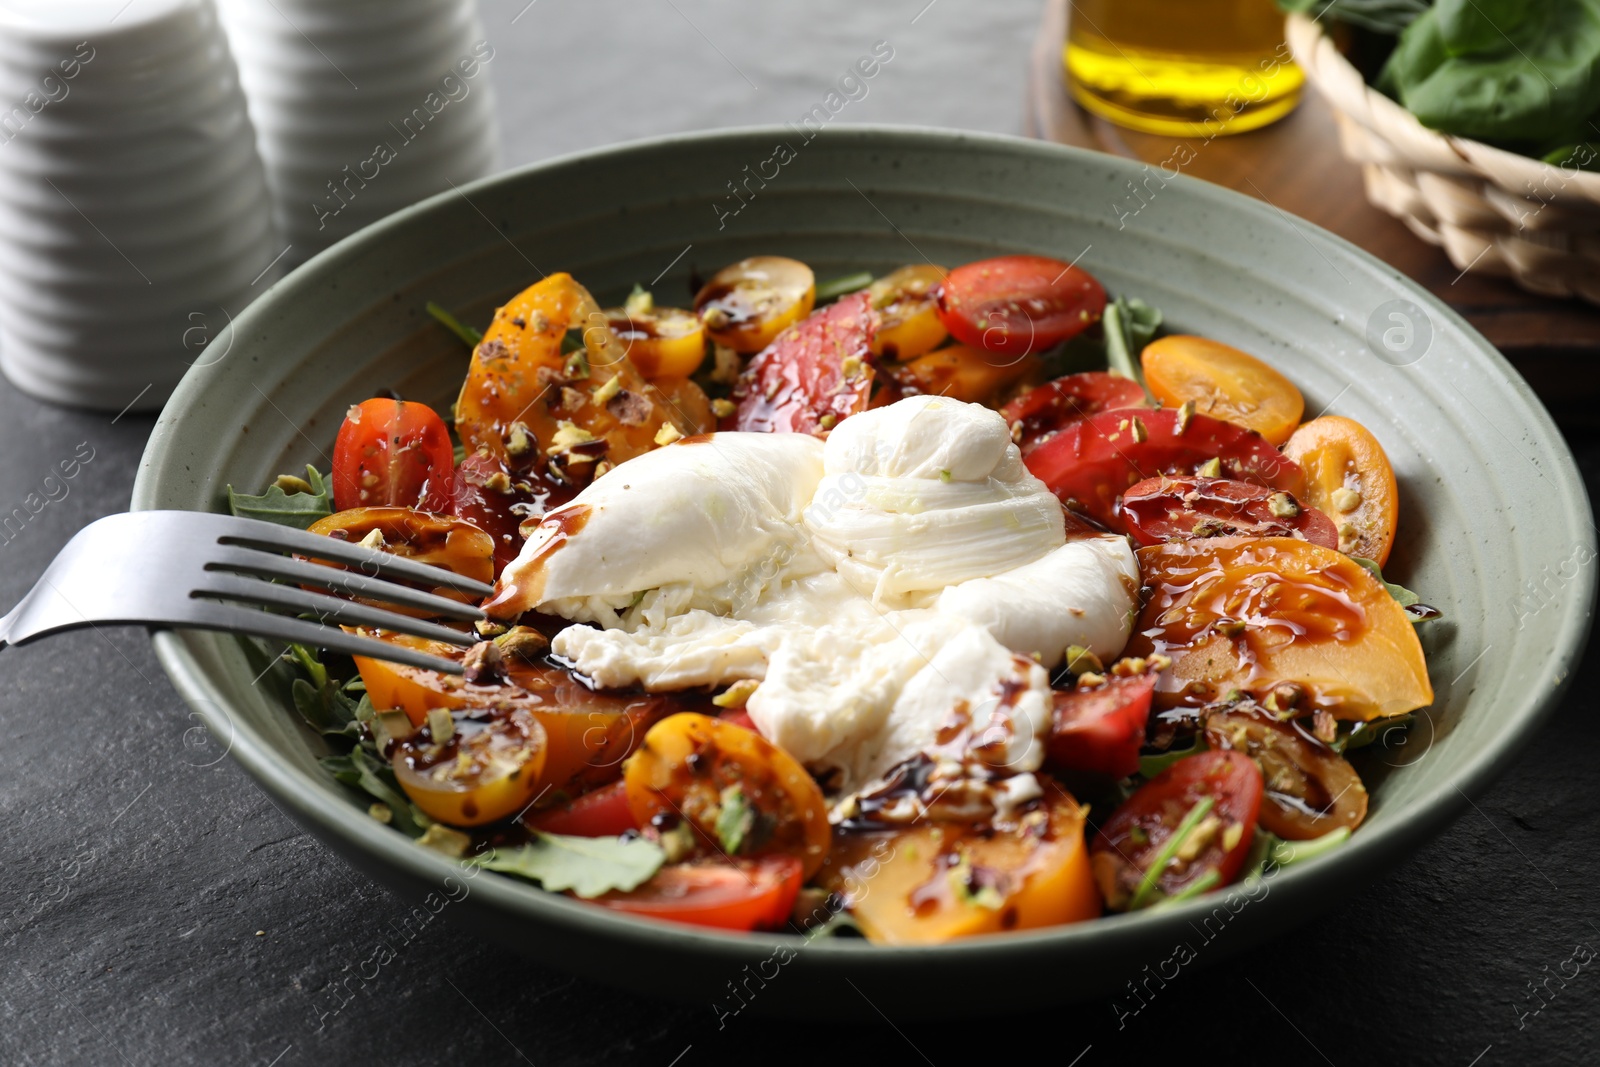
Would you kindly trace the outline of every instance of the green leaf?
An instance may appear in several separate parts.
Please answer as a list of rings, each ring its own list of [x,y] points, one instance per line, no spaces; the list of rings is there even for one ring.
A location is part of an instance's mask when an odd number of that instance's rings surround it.
[[[411,803],[399,786],[391,767],[359,744],[344,755],[323,757],[319,761],[339,781],[362,791],[385,804],[392,813],[392,825],[413,838],[421,836],[432,822]]]
[[[1563,146],[1548,152],[1542,161],[1570,170],[1591,171],[1600,171],[1600,142],[1592,141],[1584,141]]]
[[[865,288],[872,284],[874,277],[869,271],[859,271],[854,273],[818,283],[815,288],[815,302],[819,305]]]
[[[1344,754],[1364,748],[1380,741],[1387,747],[1391,731],[1408,729],[1417,717],[1412,712],[1403,715],[1354,723],[1343,729],[1330,746],[1336,752]]]
[[[1107,304],[1102,320],[1106,351],[1106,362],[1111,373],[1131,379],[1143,386],[1143,379],[1139,368],[1138,355],[1157,333],[1163,320],[1163,315],[1159,310],[1136,298],[1118,297]]]
[[[1304,841],[1286,841],[1258,826],[1244,864],[1235,884],[1265,877],[1268,865],[1278,869],[1322,855],[1345,842],[1351,835],[1350,830],[1342,827],[1320,837]]]
[[[533,842],[516,848],[495,850],[473,861],[486,869],[514,875],[537,882],[552,893],[570,891],[581,898],[591,898],[613,890],[631,890],[648,881],[665,862],[665,854],[658,845],[645,839],[596,838],[559,835],[535,832]]]
[[[1203,734],[1196,734],[1187,748],[1172,748],[1162,753],[1150,755],[1141,755],[1139,759],[1139,773],[1146,778],[1153,778],[1179,760],[1206,750]]]
[[[1394,87],[1401,102],[1425,125],[1446,133],[1494,142],[1555,143],[1569,142],[1600,105],[1600,0],[1438,0],[1438,5],[1408,25],[1386,67],[1383,79]]]
[[[312,487],[312,492],[287,492],[275,483],[259,496],[240,495],[230,484],[227,489],[230,512],[235,516],[259,519],[305,530],[319,519],[331,514],[331,493],[322,475],[308,464],[305,481]]]
[[[1402,586],[1386,581],[1378,563],[1370,559],[1351,556],[1352,560],[1370,572],[1379,582],[1383,584],[1390,594],[1403,609],[1420,603],[1421,599],[1418,595]]]
[[[464,324],[448,311],[430,300],[425,306],[429,315],[455,335],[470,349],[474,348],[482,341],[482,332]]]

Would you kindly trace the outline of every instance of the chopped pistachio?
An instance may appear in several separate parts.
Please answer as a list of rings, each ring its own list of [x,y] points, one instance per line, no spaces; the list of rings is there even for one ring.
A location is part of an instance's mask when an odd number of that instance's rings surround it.
[[[1354,546],[1359,536],[1359,532],[1353,524],[1347,522],[1339,525],[1337,532],[1339,540],[1338,548],[1342,551],[1346,551]]]
[[[586,348],[580,347],[568,353],[562,371],[569,380],[589,379],[590,371]]]
[[[655,435],[654,442],[659,446],[669,445],[683,438],[682,433],[673,423],[663,423]]]
[[[1222,821],[1216,816],[1208,814],[1184,838],[1175,853],[1175,858],[1187,864],[1197,858],[1216,837],[1223,827]]]
[[[594,390],[592,394],[595,403],[603,405],[621,392],[622,386],[620,375],[614,375],[606,382]]]
[[[417,839],[419,844],[433,849],[453,858],[460,858],[465,856],[471,846],[471,839],[467,834],[438,823],[434,823]]]
[[[1148,431],[1142,419],[1134,417],[1131,422],[1132,435],[1135,443],[1142,443],[1148,440]]]
[[[1189,422],[1196,410],[1196,403],[1192,400],[1187,400],[1177,410],[1175,429],[1175,434],[1181,436],[1184,432]]]
[[[377,712],[371,724],[374,740],[380,752],[384,751],[390,741],[397,742],[408,740],[417,730],[407,715],[402,711],[389,711]]]
[[[520,421],[515,421],[511,425],[506,436],[506,450],[508,455],[519,456],[527,453],[532,446],[533,438],[527,425]]]
[[[1197,469],[1197,476],[1205,478],[1215,478],[1221,476],[1221,464],[1219,458],[1214,457]]]
[[[508,628],[502,623],[493,620],[483,619],[475,623],[475,629],[479,636],[486,639],[494,639],[508,632]]]
[[[561,386],[559,396],[559,407],[565,411],[575,411],[587,405],[589,400],[589,394],[581,390],[566,386]]]
[[[1247,626],[1242,620],[1227,618],[1219,618],[1213,625],[1216,631],[1227,637],[1235,637],[1243,633]]]
[[[547,315],[541,311],[536,310],[531,313],[528,319],[528,325],[533,331],[541,333],[548,331],[551,324]]]
[[[944,483],[950,483],[953,477],[951,469],[941,469],[939,473],[940,480]]]
[[[553,454],[559,454],[569,451],[575,446],[588,443],[595,440],[594,436],[588,431],[568,421],[560,421],[556,432],[553,436],[549,451]]]
[[[836,414],[830,412],[822,415],[819,419],[819,427],[824,430],[831,430],[837,422],[837,418]]]
[[[310,495],[313,491],[312,487],[306,479],[294,475],[284,474],[278,476],[274,481],[274,485],[285,493],[292,494],[302,493]]]
[[[712,381],[723,384],[732,384],[738,379],[742,366],[742,361],[737,351],[730,347],[719,343],[714,343],[712,348],[713,368],[710,376]]]
[[[453,737],[454,731],[454,721],[449,711],[442,708],[429,709],[427,716],[427,725],[435,743],[445,743]]]
[[[849,382],[859,376],[863,368],[862,360],[855,356],[849,356],[842,360],[840,368],[842,377]]]
[[[1074,645],[1068,648],[1066,652],[1067,670],[1077,673],[1087,671],[1102,672],[1103,668],[1102,662],[1092,651],[1085,647]]]
[[[381,802],[373,802],[368,809],[368,815],[375,820],[385,825],[390,824],[393,818],[393,812],[387,805]]]
[[[517,657],[529,662],[538,662],[549,649],[549,639],[533,627],[516,626],[494,640],[504,654]]]
[[[732,416],[737,411],[737,406],[729,400],[724,398],[716,398],[711,401],[711,409],[714,416],[720,419]]]
[[[482,484],[483,488],[502,494],[509,494],[513,491],[509,475],[504,471],[495,471],[484,479]]]
[[[1338,511],[1347,513],[1359,507],[1363,499],[1359,492],[1346,487],[1340,487],[1331,494],[1331,502]]]
[[[1298,504],[1291,495],[1286,492],[1279,492],[1271,495],[1268,500],[1269,508],[1274,516],[1282,518],[1294,518],[1300,516],[1301,510]]]
[[[653,296],[651,292],[636,284],[626,300],[624,306],[624,310],[628,316],[642,316],[650,314],[654,309]]]
[[[1231,852],[1239,843],[1243,835],[1243,823],[1229,823],[1223,833],[1221,842],[1224,852]]]
[[[382,531],[378,528],[374,528],[364,537],[357,543],[362,547],[377,550],[382,550],[387,546]]]
[[[593,476],[596,480],[614,468],[614,464],[609,460],[601,460],[595,467]]]
[[[1105,682],[1105,675],[1091,671],[1084,671],[1077,676],[1077,681],[1080,686],[1087,687],[1099,686]]]
[[[744,706],[760,684],[757,680],[743,679],[735,682],[723,692],[712,698],[713,705],[724,708],[734,708]]]
[[[672,863],[680,862],[693,854],[696,850],[697,840],[693,830],[687,822],[680,822],[669,830],[661,832],[658,842],[665,854],[667,862]]]
[[[729,313],[721,306],[713,304],[705,308],[700,315],[701,321],[707,329],[714,331],[724,331],[732,324],[732,319]]]
[[[1011,424],[1010,431],[1010,436],[1013,443],[1020,443],[1023,435],[1023,427],[1021,419]]]

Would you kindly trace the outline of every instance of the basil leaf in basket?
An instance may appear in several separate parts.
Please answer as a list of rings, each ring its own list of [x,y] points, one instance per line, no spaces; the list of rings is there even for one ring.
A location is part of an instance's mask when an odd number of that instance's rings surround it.
[[[304,530],[332,512],[331,491],[322,475],[308,464],[304,480],[294,476],[280,476],[262,495],[252,496],[237,493],[230,484],[227,489],[230,512],[235,516],[259,519]]]
[[[570,891],[581,898],[591,898],[613,890],[630,890],[648,881],[664,863],[665,854],[658,845],[642,838],[593,838],[536,832],[532,843],[511,849],[496,849],[472,861],[486,869],[511,874],[540,883],[547,891],[559,892]]]

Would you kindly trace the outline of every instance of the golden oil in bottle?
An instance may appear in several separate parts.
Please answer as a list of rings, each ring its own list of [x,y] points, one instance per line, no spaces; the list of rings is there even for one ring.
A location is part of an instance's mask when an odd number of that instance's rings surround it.
[[[1075,99],[1085,108],[1120,125],[1151,133],[1207,137],[1243,132],[1264,126],[1288,114],[1298,103],[1304,79],[1284,40],[1284,19],[1273,0],[1075,0],[1070,6],[1070,26],[1064,54],[1068,85]]]

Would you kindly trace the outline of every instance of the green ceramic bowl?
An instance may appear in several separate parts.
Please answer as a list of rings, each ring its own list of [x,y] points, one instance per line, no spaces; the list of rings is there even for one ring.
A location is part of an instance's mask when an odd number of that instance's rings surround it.
[[[734,936],[627,919],[488,872],[467,879],[454,863],[376,822],[314,762],[323,745],[302,726],[271,675],[254,685],[268,654],[250,641],[208,633],[162,632],[153,639],[163,666],[214,735],[280,805],[347,860],[400,893],[548,964],[655,995],[737,1008],[730,988],[759,989],[752,1011],[937,1017],[1115,994],[1130,976],[1190,952],[1203,964],[1298,925],[1415,853],[1500,772],[1557,701],[1585,642],[1594,594],[1595,528],[1573,460],[1544,409],[1506,360],[1450,310],[1387,266],[1327,233],[1239,194],[1096,154],[1014,139],[907,128],[838,127],[808,142],[790,127],[677,136],[576,155],[492,178],[405,210],[336,245],[273,287],[220,335],[175,393],[153,435],[134,490],[133,508],[222,509],[226,484],[253,488],[308,461],[323,466],[345,409],[385,386],[445,405],[455,395],[468,361],[461,345],[424,315],[431,299],[477,322],[543,272],[569,270],[606,300],[641,282],[682,303],[690,274],[757,253],[781,253],[811,262],[821,277],[930,259],[947,265],[1014,251],[1078,261],[1114,291],[1140,296],[1164,310],[1171,328],[1221,339],[1263,357],[1301,386],[1311,414],[1327,410],[1359,419],[1380,437],[1401,480],[1401,537],[1389,570],[1446,614],[1423,629],[1437,700],[1401,749],[1370,754],[1363,766],[1373,798],[1369,820],[1343,849],[1276,874],[1248,896],[1239,890],[1164,910],[929,948],[887,949],[847,940],[804,945],[776,936]]]

